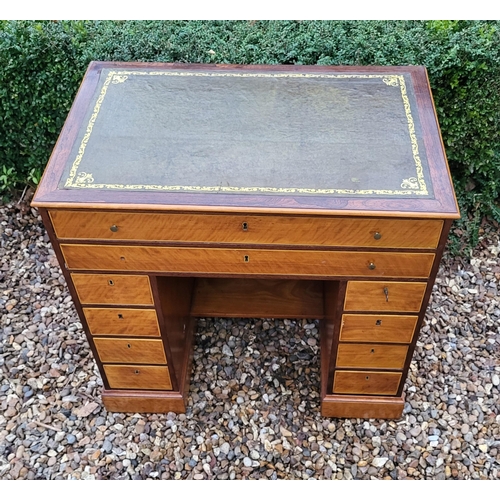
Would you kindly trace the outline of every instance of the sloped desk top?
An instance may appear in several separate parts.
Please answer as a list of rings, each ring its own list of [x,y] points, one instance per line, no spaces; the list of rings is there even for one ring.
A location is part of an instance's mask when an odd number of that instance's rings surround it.
[[[34,200],[37,207],[90,206],[98,208],[129,205],[133,208],[159,209],[170,208],[233,211],[241,208],[250,211],[347,214],[351,211],[368,215],[380,212],[432,217],[456,218],[458,213],[424,67],[328,67],[292,66],[254,67],[98,62],[90,65]]]

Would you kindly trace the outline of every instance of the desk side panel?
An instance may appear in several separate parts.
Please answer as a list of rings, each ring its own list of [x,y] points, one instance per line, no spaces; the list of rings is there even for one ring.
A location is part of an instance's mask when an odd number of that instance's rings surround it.
[[[44,225],[48,235],[67,285],[81,323],[94,358],[98,366],[105,389],[109,387],[108,381],[101,362],[100,362],[97,350],[81,304],[70,274],[68,270],[52,225],[52,223],[47,210],[40,208],[39,211]]]

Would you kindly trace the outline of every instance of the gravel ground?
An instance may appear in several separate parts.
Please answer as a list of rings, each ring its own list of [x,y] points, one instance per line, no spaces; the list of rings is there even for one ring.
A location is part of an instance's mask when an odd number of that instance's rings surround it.
[[[407,403],[401,420],[326,419],[319,414],[319,337],[315,320],[209,319],[199,321],[187,414],[133,414],[107,413],[100,401],[102,383],[53,252],[36,211],[25,204],[0,206],[0,478],[5,479],[224,479],[243,478],[276,479],[500,479],[499,351],[500,337],[500,274],[498,226],[483,224],[480,244],[469,259],[444,257],[406,385]]]

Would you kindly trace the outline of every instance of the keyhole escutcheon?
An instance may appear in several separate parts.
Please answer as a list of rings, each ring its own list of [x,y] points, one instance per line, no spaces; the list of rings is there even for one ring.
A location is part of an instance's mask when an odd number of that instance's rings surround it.
[[[248,224],[247,222],[243,222],[242,225],[242,230],[244,231],[248,231]]]

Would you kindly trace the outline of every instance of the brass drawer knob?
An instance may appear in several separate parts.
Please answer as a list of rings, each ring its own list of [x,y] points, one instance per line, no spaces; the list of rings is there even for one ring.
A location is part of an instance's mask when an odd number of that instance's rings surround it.
[[[388,287],[384,287],[384,289],[383,290],[386,298],[386,302],[389,302],[389,291]]]
[[[118,226],[114,225],[113,224],[110,228],[111,231],[113,232],[117,232],[118,230]]]
[[[382,236],[381,233],[377,232],[375,232],[374,235],[374,239],[376,240],[380,240]]]
[[[368,266],[368,267],[370,270],[374,270],[376,267],[375,263],[371,262],[370,262]]]

